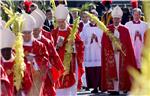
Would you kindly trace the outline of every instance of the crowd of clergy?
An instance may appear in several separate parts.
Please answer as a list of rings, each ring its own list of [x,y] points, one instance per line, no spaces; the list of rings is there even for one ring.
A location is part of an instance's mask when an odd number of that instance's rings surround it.
[[[68,7],[64,4],[58,4],[55,10],[49,8],[46,10],[41,10],[36,3],[32,3],[29,10],[20,9],[22,16],[24,20],[22,32],[24,57],[25,68],[24,75],[22,79],[22,84],[21,89],[17,90],[14,84],[14,77],[15,53],[13,46],[16,38],[14,33],[12,31],[13,27],[9,28],[4,27],[7,21],[5,21],[0,17],[0,27],[1,43],[0,47],[1,51],[0,55],[1,61],[0,65],[1,75],[0,79],[1,81],[1,90],[0,95],[3,96],[77,96],[77,92],[82,91],[86,91],[91,90],[91,93],[95,93],[102,92],[112,94],[116,94],[129,93],[131,88],[133,79],[129,73],[127,68],[132,67],[136,69],[140,72],[141,64],[142,53],[142,49],[144,45],[144,41],[146,36],[146,32],[148,28],[148,24],[144,21],[143,17],[143,13],[140,8],[136,7],[132,8],[131,16],[124,16],[124,12],[121,7],[117,5],[112,8],[111,5],[112,2],[107,2],[103,2],[105,7],[105,11],[100,18],[98,11],[94,8],[81,12],[80,15],[78,11],[69,11]],[[97,17],[100,21],[104,23],[109,30],[117,39],[121,45],[121,50],[113,43],[112,38],[109,37],[104,30],[100,28],[96,21],[95,21],[88,16],[87,11]],[[70,41],[68,39],[72,31],[74,21],[79,15],[80,20],[77,32],[74,40]],[[70,45],[73,51],[70,56],[71,60],[70,64],[66,65],[66,45]]]

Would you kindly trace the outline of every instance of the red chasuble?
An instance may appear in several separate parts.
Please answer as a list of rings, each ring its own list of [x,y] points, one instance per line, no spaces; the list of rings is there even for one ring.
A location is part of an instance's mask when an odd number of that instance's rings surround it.
[[[131,84],[131,79],[129,74],[127,70],[128,67],[131,66],[135,68],[137,68],[134,53],[133,48],[132,46],[130,37],[128,29],[123,26],[124,25],[119,25],[118,30],[118,31],[120,35],[120,41],[122,44],[122,50],[124,51],[125,55],[122,54],[120,50],[117,51],[120,51],[119,66],[119,89],[123,91],[127,91],[130,90]],[[110,90],[114,88],[112,81],[113,80],[118,79],[117,74],[116,63],[114,55],[114,51],[113,48],[112,43],[108,36],[107,37],[105,33],[102,38],[102,78],[101,83],[102,89],[103,91]],[[111,25],[107,27],[109,28],[109,30],[114,33],[115,26]]]
[[[23,45],[25,46],[23,46],[24,50],[25,57],[24,60],[25,58],[26,68],[25,76],[24,80],[25,78],[24,83],[24,87],[25,85],[24,90],[27,90],[25,91],[30,92],[31,87],[33,90],[32,86],[35,86],[35,84],[33,84],[37,82],[34,82],[36,80],[37,81],[36,78],[38,78],[38,81],[42,81],[40,83],[44,84],[42,83],[45,81],[47,68],[48,68],[48,60],[49,56],[46,48],[44,44],[34,39],[33,38],[32,45],[30,46]],[[37,64],[39,69],[37,70],[36,71],[33,67],[33,63],[32,65],[27,59],[27,56],[31,54],[34,55],[34,60],[35,58],[36,64]],[[37,89],[41,91],[42,90],[43,90],[43,86],[42,88],[40,84],[40,89]],[[37,84],[36,86],[38,86]],[[41,93],[43,92],[39,92]],[[27,78],[28,77],[30,78]]]
[[[53,38],[51,34],[51,32],[49,32],[43,29],[41,29],[42,33],[42,35],[43,35],[47,38],[52,42],[53,45],[54,43],[54,42]]]
[[[80,90],[81,86],[81,77],[84,71],[83,70],[82,63],[83,65],[83,52],[84,50],[83,43],[78,35],[77,34],[75,41],[75,45],[76,53],[72,53],[72,59],[70,69],[70,73],[68,74],[63,78],[62,77],[64,76],[61,76],[58,82],[59,87],[57,88],[66,88],[70,87],[75,84],[75,67],[76,61],[77,59],[78,69],[78,80],[79,82],[78,87]],[[65,46],[67,42],[67,38],[69,35],[71,30],[70,26],[69,28],[68,26],[66,31],[61,31],[57,29],[59,28],[57,28],[52,31],[52,35],[54,39],[54,43],[55,47],[57,44],[57,40],[60,36],[64,38],[63,42],[63,46],[57,49],[57,51],[63,63],[65,51]]]
[[[84,26],[83,22],[80,22],[78,28],[78,33],[79,35],[81,31],[82,32]],[[68,25],[72,28],[73,26],[73,24]]]
[[[43,43],[43,45],[44,43],[47,49],[49,54],[49,58],[50,64],[52,64],[51,68],[49,68],[46,74],[47,74],[46,77],[46,79],[44,83],[44,87],[43,94],[44,96],[49,95],[53,96],[57,95],[55,93],[54,84],[63,73],[64,72],[64,68],[61,60],[57,52],[54,47],[54,46],[51,41],[42,35],[41,34],[41,39],[39,41]]]
[[[1,64],[0,65],[0,77],[1,87],[0,85],[1,89],[1,94],[0,95],[3,96],[13,96],[13,94],[11,89],[12,85],[11,87],[10,82],[9,80],[6,72]]]
[[[11,95],[9,96],[13,96],[15,92],[15,91],[14,87],[15,89],[14,85],[13,76],[14,75],[13,70],[14,63],[14,59],[12,60],[11,60],[7,62],[6,62],[2,60],[1,61],[3,67],[8,77],[8,81],[10,82],[10,86],[8,87],[10,87],[10,91]]]

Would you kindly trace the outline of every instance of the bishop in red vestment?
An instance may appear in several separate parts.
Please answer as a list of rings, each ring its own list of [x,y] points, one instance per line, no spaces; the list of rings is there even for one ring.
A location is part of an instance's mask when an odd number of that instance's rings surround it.
[[[83,69],[82,71],[83,56],[83,43],[78,35],[77,34],[75,42],[75,46],[77,53],[73,53],[72,61],[71,67],[72,67],[70,71],[74,72],[71,74],[75,73],[75,66],[76,68],[75,64],[75,60],[74,62],[73,59],[74,61],[76,57],[78,65],[78,70],[79,74],[77,75],[79,75],[78,79],[82,77],[81,76]],[[52,31],[52,33],[55,43],[54,41],[55,46],[57,46],[57,42],[56,42],[59,38],[57,37],[63,37],[64,39],[63,43],[64,42],[62,46],[58,48],[57,47],[57,51],[62,61],[64,60],[65,49],[65,45],[67,41],[68,40],[66,40],[70,33],[71,29],[68,25],[66,28],[66,30],[59,30],[59,28],[56,29]],[[69,85],[66,85],[66,87],[70,87],[70,86],[75,83],[72,82],[68,82],[68,84]],[[63,88],[64,87],[65,89],[65,86],[64,86],[60,86]],[[69,84],[69,83],[73,83],[71,84]],[[72,74],[71,76],[73,76]]]
[[[58,79],[63,73],[64,72],[64,68],[62,64],[62,62],[55,48],[54,47],[52,38],[50,41],[48,38],[46,38],[44,34],[46,33],[47,34],[49,33],[45,31],[43,31],[42,26],[45,20],[45,15],[41,10],[37,8],[37,9],[32,12],[31,15],[34,17],[36,21],[36,25],[34,26],[33,33],[34,38],[35,38],[39,41],[43,43],[46,47],[48,51],[49,55],[49,70],[47,72],[46,78],[44,84],[44,89],[42,94],[45,96],[48,95],[55,96],[55,90],[54,85],[55,83]],[[48,35],[51,36],[51,34]]]
[[[120,7],[118,6],[114,8],[112,12],[113,20],[113,25],[108,26],[108,28],[116,37],[121,42],[122,50],[122,51],[115,47],[112,43],[111,39],[105,34],[103,35],[102,40],[102,80],[101,82],[102,86],[102,91],[129,91],[131,86],[131,80],[132,80],[129,73],[128,74],[128,69],[129,65],[131,67],[137,68],[135,58],[133,49],[129,33],[128,29],[122,25],[120,23],[122,15],[122,11]]]
[[[2,94],[0,95],[5,96],[7,95],[3,94],[4,93],[5,93],[10,96],[16,95],[15,94],[14,80],[13,82],[14,78],[14,74],[13,70],[14,62],[14,55],[12,51],[12,47],[15,42],[15,36],[11,31],[9,28],[5,28],[5,26],[6,22],[2,20],[1,19],[0,17],[0,24],[1,22],[0,26],[1,30],[0,28],[1,32],[0,33],[2,41],[0,45],[1,55],[0,60],[1,58],[0,62],[2,70],[0,70],[1,72],[1,77],[2,83],[1,81],[2,85],[2,90],[0,91],[3,91]],[[8,92],[7,90],[8,88]]]
[[[29,79],[25,78],[24,86],[25,84],[26,86],[24,90],[29,90],[28,94],[34,96],[42,96],[42,94],[44,83],[46,76],[47,71],[49,67],[48,66],[49,59],[49,55],[45,45],[39,41],[36,40],[32,35],[32,31],[34,27],[35,23],[34,19],[31,15],[27,14],[24,14],[23,17],[25,19],[23,29],[23,35],[24,43],[23,45],[25,57],[26,70],[25,77],[29,77]]]
[[[10,96],[13,96],[15,94],[15,87],[14,87],[14,82],[13,79],[14,77],[13,76],[14,76],[14,73],[13,73],[13,66],[14,66],[14,56],[11,53],[10,54],[11,55],[9,59],[7,59],[5,57],[1,58],[2,60],[1,60],[2,65],[5,71],[5,70],[8,77],[8,79],[10,84],[10,89],[11,89],[11,92],[10,93],[12,94]],[[11,48],[9,49],[7,48],[7,49],[5,48],[5,49],[2,49],[4,51],[5,50],[5,52],[12,49]],[[6,56],[6,53],[5,56]],[[6,50],[5,49],[6,49]],[[8,49],[8,50],[7,50]],[[10,51],[11,52],[11,51]],[[2,52],[3,53],[3,52]],[[8,54],[7,55],[8,55]]]
[[[74,51],[72,54],[70,67],[69,69],[71,70],[65,70],[65,73],[59,79],[56,86],[57,86],[58,90],[56,90],[56,95],[71,96],[71,95],[73,96],[77,94],[77,90],[76,86],[77,87],[75,84],[77,83],[78,80],[81,84],[81,77],[83,73],[83,69],[82,65],[83,61],[83,43],[80,38],[78,34],[76,36],[75,42],[73,43],[72,44]],[[56,49],[63,63],[64,59],[64,56],[66,51],[65,46],[68,41],[67,40],[68,37],[71,31],[71,27],[68,26],[66,20],[68,13],[68,9],[63,5],[59,4],[61,5],[58,5],[55,11],[55,15],[58,25],[58,27],[51,32],[54,39],[54,44],[56,47]],[[78,72],[75,71],[78,69]],[[77,86],[80,87],[82,86],[79,84],[81,86]],[[63,66],[66,67],[66,65]],[[78,79],[76,78],[77,76],[78,78]]]
[[[2,65],[0,63],[0,71],[1,71],[0,75],[1,89],[0,96],[13,96],[11,90],[10,86],[10,82],[8,78],[7,74]]]

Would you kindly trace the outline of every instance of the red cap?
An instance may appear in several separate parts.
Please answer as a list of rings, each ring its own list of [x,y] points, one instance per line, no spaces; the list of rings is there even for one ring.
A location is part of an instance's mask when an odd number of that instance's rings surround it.
[[[138,8],[138,0],[131,0],[131,4],[133,9],[136,8]]]
[[[32,6],[32,1],[25,0],[24,3],[25,6],[25,10],[28,14],[31,10],[30,9],[31,4]]]
[[[106,2],[109,2],[109,4],[112,4],[112,0],[102,0],[102,3],[105,7]]]

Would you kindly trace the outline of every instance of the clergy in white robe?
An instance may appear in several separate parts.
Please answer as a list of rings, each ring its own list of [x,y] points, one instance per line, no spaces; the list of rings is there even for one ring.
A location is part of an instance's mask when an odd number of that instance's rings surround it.
[[[85,11],[83,12],[82,12],[81,16],[81,20],[79,24],[80,29],[79,27],[80,30],[78,30],[82,32],[83,28],[87,25],[89,25],[90,21],[89,22],[89,18]],[[87,83],[86,78],[86,73],[84,73],[82,77],[82,84],[83,88],[87,89],[85,88],[87,88],[87,84],[86,81]],[[85,70],[85,66],[83,65],[84,70]]]
[[[139,8],[135,8],[134,10],[133,8],[133,21],[130,21],[125,24],[125,25],[128,29],[130,34],[132,43],[134,50],[136,61],[138,69],[140,70],[141,66],[141,57],[142,49],[144,41],[144,35],[148,28],[148,26],[146,22],[140,20],[141,15],[139,14],[141,14],[141,10]]]
[[[91,92],[93,93],[97,93],[98,91],[98,89],[96,88],[100,87],[101,69],[101,39],[103,34],[102,30],[97,27],[95,22],[93,21],[92,21],[84,27],[83,30],[80,35],[82,40],[83,40],[85,48],[84,53],[84,62],[86,77],[87,83],[87,87],[89,88],[93,88],[95,89]],[[97,12],[94,10],[93,9],[91,13],[97,16]]]

